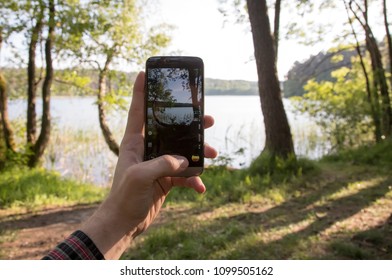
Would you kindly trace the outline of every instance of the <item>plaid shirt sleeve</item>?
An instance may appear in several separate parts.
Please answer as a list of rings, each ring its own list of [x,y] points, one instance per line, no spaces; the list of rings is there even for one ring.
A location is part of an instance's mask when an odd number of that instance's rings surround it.
[[[86,234],[79,230],[73,233],[66,239],[58,245],[44,257],[41,259],[46,260],[100,260],[105,259],[103,255],[99,250],[94,243]]]

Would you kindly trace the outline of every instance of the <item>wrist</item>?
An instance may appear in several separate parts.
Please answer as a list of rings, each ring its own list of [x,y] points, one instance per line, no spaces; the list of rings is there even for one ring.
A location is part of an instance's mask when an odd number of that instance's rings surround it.
[[[123,220],[122,215],[119,215],[118,210],[113,208],[114,203],[110,202],[110,197],[104,201],[94,214],[82,225],[81,230],[92,239],[95,244],[105,257],[105,259],[119,259],[124,251],[128,248],[130,244],[137,234],[137,226],[133,226]]]

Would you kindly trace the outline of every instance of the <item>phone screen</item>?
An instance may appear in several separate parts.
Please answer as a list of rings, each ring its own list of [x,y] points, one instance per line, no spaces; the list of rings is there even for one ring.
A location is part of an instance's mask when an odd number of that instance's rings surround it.
[[[204,106],[204,94],[203,63],[201,59],[193,57],[154,57],[147,60],[146,67],[146,116],[145,139],[145,160],[149,160],[161,155],[168,154],[185,156],[188,159],[190,171],[188,175],[201,174],[204,165],[203,146],[204,130],[203,126]]]

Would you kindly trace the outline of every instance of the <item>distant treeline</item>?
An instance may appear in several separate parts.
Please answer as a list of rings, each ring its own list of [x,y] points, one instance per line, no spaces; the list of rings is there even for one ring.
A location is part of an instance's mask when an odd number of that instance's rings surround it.
[[[297,96],[301,96],[305,93],[303,88],[309,80],[314,79],[316,82],[327,81],[335,82],[335,80],[331,75],[332,72],[342,67],[346,67],[351,68],[352,64],[352,58],[358,56],[353,46],[339,49],[332,49],[327,52],[321,52],[316,55],[313,55],[303,62],[296,61],[287,74],[286,79],[283,83],[283,93],[285,97]],[[385,38],[379,43],[379,47],[386,66],[386,70],[390,72],[389,65],[386,60],[389,56]],[[364,53],[366,46],[365,48],[364,44],[361,48]]]
[[[310,79],[314,79],[318,82],[323,81],[332,81],[331,72],[344,66],[351,68],[351,58],[357,55],[355,50],[338,50],[340,51],[326,53],[320,52],[319,54],[312,56],[305,61],[301,63],[297,61],[294,64],[287,74],[287,78],[284,82],[283,87],[283,92],[285,97],[297,96],[301,96],[305,93],[303,87]]]
[[[248,81],[240,80],[225,80],[206,78],[205,81],[205,89],[206,95],[258,95],[258,87],[257,82]]]
[[[54,83],[52,89],[52,95],[57,96],[85,96],[94,95],[95,91],[98,87],[98,74],[95,70],[87,69],[67,69],[65,70],[56,70]],[[240,80],[226,80],[205,78],[205,95],[258,95],[258,90],[257,82]],[[26,96],[27,88],[26,69],[20,68],[3,68],[2,71],[7,81],[9,91],[8,93],[10,98],[22,98]],[[136,72],[127,73],[119,71],[111,71],[108,86],[109,91],[121,88],[129,88],[133,83],[137,74]],[[38,81],[39,87],[41,82],[38,77]]]

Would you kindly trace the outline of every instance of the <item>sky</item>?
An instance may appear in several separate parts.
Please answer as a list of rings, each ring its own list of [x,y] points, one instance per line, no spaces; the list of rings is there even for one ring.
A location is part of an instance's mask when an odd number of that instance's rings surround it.
[[[230,80],[244,80],[257,81],[256,65],[253,57],[254,51],[251,31],[248,23],[240,24],[236,24],[229,22],[224,23],[226,18],[218,11],[219,5],[218,0],[161,0],[156,13],[150,18],[154,21],[159,22],[165,22],[176,27],[171,31],[172,39],[172,43],[163,54],[179,53],[183,55],[199,56],[203,59],[205,66],[205,76],[209,78],[225,79]],[[280,79],[283,79],[286,74],[296,60],[303,60],[309,57],[310,54],[317,54],[319,50],[303,46],[296,43],[285,42],[281,42],[281,50],[279,54],[278,69]]]
[[[232,80],[244,80],[257,81],[256,65],[253,57],[254,51],[249,22],[241,24],[228,23],[224,24],[225,18],[219,11],[219,0],[159,0],[154,12],[148,17],[153,22],[164,22],[176,26],[172,33],[172,43],[164,54],[180,53],[182,55],[200,56],[205,62],[205,77]],[[346,15],[343,5],[331,14],[326,13],[322,14],[314,13],[314,22],[331,22],[324,39],[311,46],[306,46],[293,40],[281,39],[279,43],[278,68],[278,75],[281,81],[296,61],[304,61],[312,55],[316,55],[321,51],[325,51],[332,46],[332,37],[342,32],[342,25],[346,20]],[[303,21],[312,20],[308,14],[305,18],[298,18],[295,12],[282,5],[281,18],[281,28],[290,21]],[[370,17],[382,23],[377,8],[372,10],[378,15]],[[270,15],[270,21],[272,16],[273,11]]]
[[[168,52],[179,50],[182,55],[200,56],[203,60],[205,65],[205,76],[211,78],[257,80],[255,61],[251,61],[253,54],[253,44],[251,35],[246,26],[236,25],[228,25],[224,26],[224,17],[218,10],[218,4],[216,0],[189,0],[185,1],[177,0],[161,0],[161,11],[160,16],[164,22],[174,25],[175,29],[172,32],[172,42]]]

